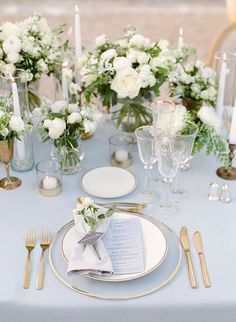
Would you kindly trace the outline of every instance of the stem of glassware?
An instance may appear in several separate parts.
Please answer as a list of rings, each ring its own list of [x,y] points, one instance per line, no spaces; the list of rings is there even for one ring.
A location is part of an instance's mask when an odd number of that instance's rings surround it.
[[[7,180],[9,183],[10,179],[10,174],[9,167],[10,169],[10,164],[8,161],[5,165],[6,172],[7,176]]]
[[[165,186],[165,197],[164,201],[165,200],[164,202],[167,204],[171,203],[170,202],[170,188],[172,180],[173,179],[170,179],[164,178]]]
[[[145,178],[144,189],[144,193],[150,193],[151,189],[151,174],[152,166],[150,165],[144,165],[145,171]]]
[[[180,191],[180,186],[181,172],[181,164],[177,173],[175,181],[176,183],[175,188],[173,190],[174,193],[179,193]]]

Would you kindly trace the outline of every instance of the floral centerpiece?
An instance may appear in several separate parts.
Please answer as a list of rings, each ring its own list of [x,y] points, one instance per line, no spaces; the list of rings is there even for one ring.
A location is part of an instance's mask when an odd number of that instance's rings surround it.
[[[205,66],[202,62],[198,60],[194,64],[192,63],[176,64],[175,68],[168,76],[170,95],[175,99],[182,99],[182,103],[186,108],[186,116],[185,118],[188,122],[197,124],[199,129],[193,148],[193,154],[203,149],[207,155],[214,154],[219,161],[223,163],[226,167],[229,165],[229,161],[226,142],[220,134],[221,127],[221,123],[215,111],[215,107],[217,94],[216,79],[216,75],[214,70]]]
[[[40,136],[43,142],[50,140],[53,142],[54,148],[52,152],[53,156],[61,162],[63,173],[68,174],[75,173],[79,168],[80,162],[82,158],[81,152],[79,149],[79,139],[82,134],[95,131],[98,122],[102,114],[94,107],[89,108],[86,106],[79,107],[78,104],[70,104],[65,101],[60,101],[52,102],[46,99],[44,99],[40,108],[36,108],[33,114],[33,118],[39,120],[37,125],[38,127]]]
[[[26,18],[25,20],[16,23],[8,22],[3,23],[0,27],[0,71],[6,75],[13,74],[15,69],[23,69],[26,73],[27,82],[33,82],[39,80],[43,74],[49,75],[53,73],[58,75],[57,66],[62,63],[65,53],[69,48],[68,41],[62,41],[59,36],[66,31],[66,25],[63,25],[53,30],[48,26],[47,21],[41,14],[35,14],[34,16]],[[38,103],[37,99],[31,91],[31,103],[33,98],[36,99],[36,103]]]
[[[102,35],[96,38],[96,47],[94,53],[89,53],[81,58],[78,63],[82,77],[83,92],[88,103],[94,95],[101,99],[103,106],[108,108],[111,111],[113,119],[117,128],[129,132],[133,132],[139,126],[151,123],[152,119],[152,114],[149,106],[153,96],[158,96],[161,85],[165,82],[174,65],[178,62],[185,60],[189,50],[185,46],[182,51],[174,50],[170,50],[168,41],[162,40],[155,42],[137,33],[132,27],[125,29],[124,36],[115,41],[111,40],[107,35]]]

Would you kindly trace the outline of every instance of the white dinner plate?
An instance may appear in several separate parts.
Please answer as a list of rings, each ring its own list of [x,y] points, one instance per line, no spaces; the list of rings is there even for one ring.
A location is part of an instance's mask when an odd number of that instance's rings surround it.
[[[130,172],[122,168],[106,166],[107,167],[100,167],[89,171],[83,176],[81,181],[81,185],[84,191],[93,196],[103,198],[117,198],[126,195],[130,193],[135,189],[136,185],[136,179],[134,175]]]
[[[126,281],[138,278],[143,276],[151,272],[161,264],[165,257],[167,253],[167,242],[165,237],[161,229],[151,222],[143,217],[136,217],[140,219],[142,231],[143,246],[144,256],[144,260],[145,268],[144,272],[139,273],[115,275],[116,274],[105,276],[88,276],[90,277],[99,280],[103,281],[116,282]],[[78,242],[78,237],[74,226],[72,226],[66,233],[62,241],[62,253],[67,263],[71,255],[73,250]],[[135,214],[132,214],[117,212],[113,214],[114,219],[127,218],[134,218]]]

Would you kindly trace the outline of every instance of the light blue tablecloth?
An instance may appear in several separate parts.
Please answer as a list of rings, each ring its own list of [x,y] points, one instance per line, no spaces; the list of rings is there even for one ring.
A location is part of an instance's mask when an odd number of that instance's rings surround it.
[[[22,287],[23,274],[25,266],[26,252],[24,245],[24,241],[28,226],[35,228],[39,236],[42,225],[51,227],[54,233],[66,222],[72,219],[72,212],[77,195],[85,195],[80,186],[81,176],[88,170],[101,165],[109,165],[109,150],[108,137],[115,132],[113,126],[102,122],[93,138],[82,143],[85,155],[81,170],[77,175],[63,176],[63,193],[57,197],[51,198],[45,198],[37,192],[35,169],[27,173],[16,173],[23,181],[21,188],[11,191],[0,191],[0,225],[1,229],[0,240],[0,322],[112,322],[236,322],[236,236],[235,232],[236,222],[236,182],[227,182],[231,188],[232,202],[228,204],[209,202],[207,196],[210,182],[224,183],[214,174],[218,164],[211,158],[199,155],[194,158],[191,169],[187,172],[183,173],[182,182],[191,193],[191,200],[181,204],[179,215],[174,218],[166,219],[165,223],[178,234],[182,225],[187,225],[190,237],[197,230],[201,230],[208,268],[212,285],[211,289],[205,289],[201,277],[198,257],[191,241],[193,259],[199,287],[195,290],[190,288],[187,272],[187,267],[184,258],[182,267],[172,282],[155,293],[138,299],[125,301],[107,301],[90,298],[79,294],[67,288],[57,280],[47,264],[45,276],[45,286],[43,291],[35,291],[35,283],[40,250],[39,244],[32,254],[31,288],[25,291]],[[143,184],[144,172],[136,151],[134,155],[135,162],[130,170],[134,172],[138,179],[137,190],[121,200],[140,201],[139,194]],[[35,143],[36,160],[44,159],[49,151],[49,146]],[[154,205],[145,210],[149,215],[158,216],[157,206]],[[0,178],[5,175],[3,165],[1,165]]]

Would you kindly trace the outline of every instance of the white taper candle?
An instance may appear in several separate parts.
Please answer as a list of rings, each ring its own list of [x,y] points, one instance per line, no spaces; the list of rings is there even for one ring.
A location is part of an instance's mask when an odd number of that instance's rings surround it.
[[[224,101],[224,94],[225,86],[226,76],[229,71],[227,68],[226,59],[226,55],[224,52],[223,56],[223,60],[221,66],[220,74],[219,77],[218,90],[216,106],[216,112],[221,122],[222,122],[223,107]]]

